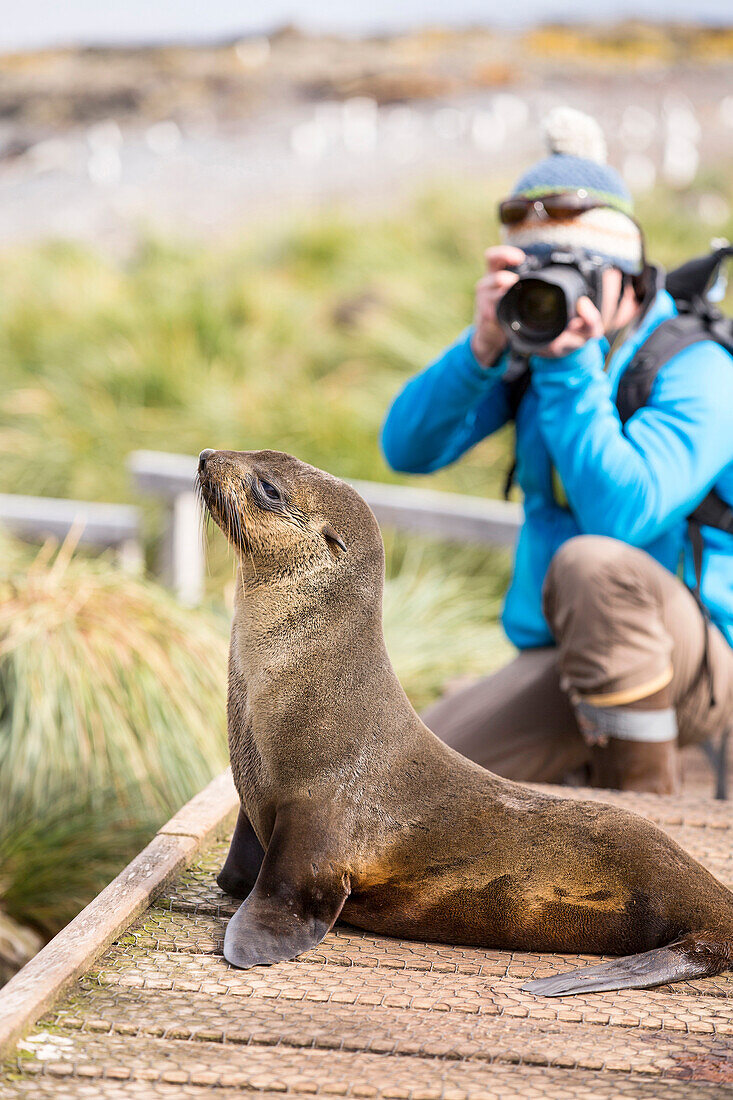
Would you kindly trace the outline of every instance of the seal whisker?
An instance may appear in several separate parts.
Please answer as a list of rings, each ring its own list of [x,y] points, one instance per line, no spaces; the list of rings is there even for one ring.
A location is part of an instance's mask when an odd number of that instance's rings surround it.
[[[249,559],[253,573],[254,580],[258,580],[258,574],[255,560],[251,546],[248,541],[245,541]],[[248,513],[248,504],[246,496],[245,496],[242,509],[243,513]]]
[[[216,486],[217,504],[223,519],[225,533],[228,540],[231,541],[232,533],[230,511],[229,502],[227,497],[219,486]]]
[[[206,545],[208,545],[208,537],[211,531],[212,517],[204,492],[201,475],[197,474],[194,480],[194,492],[199,506],[200,522],[200,531]]]
[[[240,549],[244,547],[245,542],[240,511],[232,506],[231,514],[233,519],[235,543]]]
[[[241,546],[244,540],[243,528],[242,527],[241,516],[239,512],[235,510],[236,531],[237,543]]]
[[[198,472],[194,478],[193,489],[199,510],[199,529],[198,533],[199,543],[206,562],[207,575],[211,577],[211,565],[207,551],[210,544],[210,538],[212,518],[205,500],[201,480],[201,476]]]

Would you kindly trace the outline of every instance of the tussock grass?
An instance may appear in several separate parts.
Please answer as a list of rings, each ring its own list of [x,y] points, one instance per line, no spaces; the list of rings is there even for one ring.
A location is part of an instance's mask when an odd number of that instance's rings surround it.
[[[399,678],[413,704],[420,710],[434,700],[449,681],[488,674],[509,659],[513,651],[496,619],[508,577],[509,554],[473,548],[454,551],[452,569],[446,569],[444,549],[437,544],[387,539],[389,569],[384,592],[384,622],[387,647]]]
[[[158,824],[155,813],[140,805],[137,791],[123,804],[116,789],[73,789],[53,779],[42,802],[15,791],[4,804],[0,816],[0,910],[21,926],[31,928],[48,939],[73,918],[93,896],[107,885],[136,852],[147,843]]]
[[[29,563],[27,551],[4,539],[0,575],[0,806],[20,793],[29,805],[43,805],[52,785],[91,794],[99,805],[111,789],[125,805],[134,797],[154,819],[162,820],[225,765],[224,712],[226,625],[201,614],[184,610],[160,587],[127,577],[106,561],[75,558],[66,546],[50,556],[44,551]]]
[[[73,557],[69,544],[55,550],[49,545],[38,554],[4,537],[0,543],[0,912],[48,937],[59,929],[119,871],[164,820],[227,764],[225,728],[226,622],[184,610],[161,588],[125,576],[108,561]]]

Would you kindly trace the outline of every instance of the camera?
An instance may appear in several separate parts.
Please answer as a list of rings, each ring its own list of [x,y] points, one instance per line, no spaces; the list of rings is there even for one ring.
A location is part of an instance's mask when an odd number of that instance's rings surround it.
[[[554,250],[544,255],[528,255],[525,262],[513,269],[520,277],[501,299],[497,308],[497,319],[514,350],[520,354],[531,355],[546,346],[562,333],[576,313],[577,300],[585,295],[600,309],[602,290],[602,273],[609,265],[607,260],[588,252]]]

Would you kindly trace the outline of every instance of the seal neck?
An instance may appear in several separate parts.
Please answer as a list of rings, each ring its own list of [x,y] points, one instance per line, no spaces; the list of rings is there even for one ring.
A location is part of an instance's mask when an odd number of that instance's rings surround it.
[[[383,638],[380,596],[370,601],[328,599],[316,606],[273,607],[271,588],[254,594],[248,591],[237,602],[232,633],[230,692],[246,684],[246,704],[254,754],[277,791],[287,790],[292,779],[340,776],[339,784],[363,786],[374,773],[388,766],[389,755],[397,751],[401,740],[392,734],[396,722],[408,731],[419,722],[393,671]]]

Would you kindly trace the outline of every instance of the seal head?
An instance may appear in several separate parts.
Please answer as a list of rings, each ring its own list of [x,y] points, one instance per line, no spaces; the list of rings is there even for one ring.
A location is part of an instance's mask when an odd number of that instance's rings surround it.
[[[206,450],[200,454],[197,484],[203,503],[238,555],[245,581],[265,583],[277,578],[319,576],[323,588],[342,582],[345,572],[372,576],[376,587],[381,588],[383,551],[380,533],[372,512],[357,492],[343,482],[304,463],[286,453],[275,451],[239,452]],[[340,568],[342,556],[349,555],[348,571]]]

